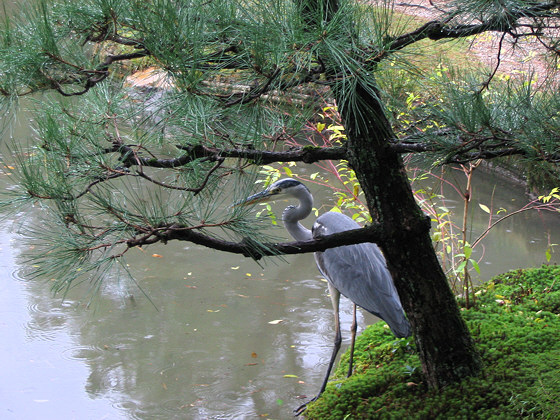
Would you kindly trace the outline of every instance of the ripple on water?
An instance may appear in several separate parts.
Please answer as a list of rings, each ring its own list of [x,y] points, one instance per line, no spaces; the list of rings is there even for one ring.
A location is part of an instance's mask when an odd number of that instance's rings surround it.
[[[101,343],[82,345],[77,345],[67,349],[63,352],[63,356],[67,359],[74,360],[87,360],[89,363],[103,357],[111,352],[119,352],[123,350],[133,349],[138,345],[139,335],[133,332],[125,332],[108,335]]]
[[[62,357],[67,360],[78,361],[86,361],[90,363],[100,359],[104,356],[104,353],[108,350],[108,346],[94,345],[77,345],[66,349],[62,351]]]
[[[161,405],[158,407],[165,418],[187,418],[192,416],[193,410],[196,405],[196,402],[190,401],[175,398],[173,399],[169,399],[161,402]]]
[[[51,341],[56,339],[59,331],[65,328],[67,319],[64,310],[66,309],[59,306],[53,306],[52,301],[48,300],[43,297],[36,297],[29,295],[27,302],[27,309],[30,319],[25,325],[24,328],[28,337],[35,340]]]
[[[112,334],[106,338],[106,342],[108,347],[120,350],[132,349],[139,344],[137,343],[142,340],[142,335],[134,331],[128,332],[121,332]]]
[[[128,399],[126,400],[120,400],[111,404],[114,408],[126,414],[126,416],[132,418],[137,419],[144,418],[144,413],[141,412],[140,406],[141,406],[139,402]]]
[[[268,398],[262,394],[263,390],[247,389],[246,387],[231,389],[231,383],[225,383],[220,381],[209,386],[210,387],[201,388],[197,394],[199,398],[196,402],[189,405],[195,410],[194,418],[223,419],[232,419],[259,418],[256,412],[255,395],[260,394],[256,399],[260,400]]]
[[[11,278],[14,280],[22,282],[25,282],[24,278],[22,276],[23,269],[19,268],[17,268],[11,271]]]
[[[11,271],[10,278],[14,281],[22,284],[26,295],[26,308],[29,315],[29,321],[23,324],[23,328],[27,337],[33,340],[52,341],[56,339],[58,332],[66,325],[66,317],[64,312],[68,306],[72,306],[74,303],[70,301],[65,302],[61,306],[61,300],[56,301],[48,294],[43,293],[39,294],[33,292],[30,282],[24,279],[23,275],[26,273],[20,268]]]
[[[169,399],[153,404],[146,405],[144,400],[143,402],[128,400],[123,400],[113,403],[112,406],[118,410],[126,413],[126,417],[141,420],[148,418],[153,419],[177,419],[200,418],[212,418],[207,415],[202,417],[196,415],[198,405],[201,401],[188,401],[177,399]]]
[[[326,281],[321,280],[321,278],[314,278],[312,279],[306,279],[298,280],[294,281],[294,284],[299,287],[299,286],[310,289],[319,290],[327,289],[328,285],[327,285]]]

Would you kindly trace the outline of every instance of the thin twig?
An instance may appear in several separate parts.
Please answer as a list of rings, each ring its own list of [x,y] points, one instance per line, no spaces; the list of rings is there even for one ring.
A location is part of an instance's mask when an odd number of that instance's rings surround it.
[[[501,62],[501,56],[503,44],[506,35],[506,31],[501,36],[499,42],[497,54],[497,61],[495,66],[493,70],[486,81],[482,83],[482,85],[478,92],[478,94],[482,93],[483,90],[488,89],[490,83],[496,74],[500,66]]]
[[[158,181],[147,175],[143,171],[141,166],[139,170],[137,170],[137,174],[141,177],[155,184],[168,189],[192,192],[196,195],[202,191],[206,186],[211,176],[223,163],[225,159],[223,158],[217,158],[215,164],[207,173],[201,184],[197,187],[183,187],[171,185]]]

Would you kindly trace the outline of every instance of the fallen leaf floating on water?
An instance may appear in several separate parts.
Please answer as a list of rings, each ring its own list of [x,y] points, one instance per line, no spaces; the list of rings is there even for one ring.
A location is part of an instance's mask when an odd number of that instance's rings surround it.
[[[490,209],[485,205],[481,203],[479,203],[479,207],[485,212],[489,214],[491,213]]]
[[[157,258],[163,258],[163,256],[159,254],[152,254],[152,257]]]
[[[252,352],[251,355],[252,358],[257,358],[258,357],[256,352]]]
[[[284,322],[284,320],[280,319],[276,320],[275,320],[268,322],[268,323],[272,325],[276,325],[282,322]]]
[[[287,374],[282,376],[285,378],[298,378],[298,376],[293,374]]]

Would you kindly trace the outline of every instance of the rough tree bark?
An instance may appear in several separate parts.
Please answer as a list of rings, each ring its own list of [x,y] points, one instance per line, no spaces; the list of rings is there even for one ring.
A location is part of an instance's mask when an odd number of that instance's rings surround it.
[[[403,305],[412,326],[425,378],[430,387],[439,388],[480,372],[481,362],[434,250],[429,233],[430,223],[415,201],[402,160],[389,144],[394,135],[378,98],[371,94],[371,90],[361,88],[358,84],[354,105],[344,104],[345,97],[341,95],[338,99],[348,139],[349,164],[355,171],[365,195],[372,217],[380,223],[386,239],[379,244],[384,252]]]
[[[429,233],[430,223],[415,201],[401,157],[391,147],[391,142],[395,137],[374,86],[374,74],[347,75],[356,78],[352,93],[348,84],[343,88],[339,88],[335,81],[332,86],[346,132],[348,159],[350,165],[354,170],[366,197],[367,204],[373,219],[380,224],[383,240],[378,242],[384,252],[403,306],[411,323],[426,382],[432,388],[439,388],[480,372],[481,361],[435,253]],[[322,23],[331,21],[340,7],[339,0],[299,0],[304,20],[310,27],[321,28]],[[325,73],[330,80],[335,80],[346,71],[338,67],[335,61],[325,60]],[[351,35],[352,21],[348,20],[346,29]]]

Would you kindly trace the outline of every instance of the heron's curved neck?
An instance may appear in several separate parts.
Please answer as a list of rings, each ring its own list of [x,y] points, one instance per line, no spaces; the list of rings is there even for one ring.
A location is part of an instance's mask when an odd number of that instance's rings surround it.
[[[299,201],[299,206],[287,206],[283,213],[282,218],[283,222],[287,230],[295,240],[300,241],[308,240],[312,239],[312,232],[299,223],[299,221],[307,217],[311,212],[313,205],[313,199],[311,195],[308,191],[301,191],[303,192],[294,195]]]

